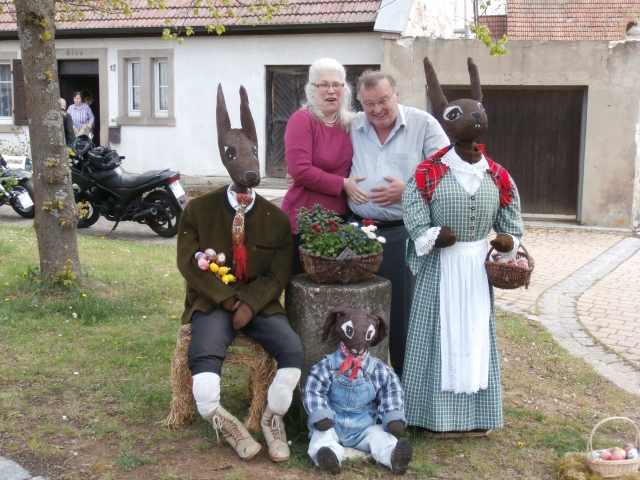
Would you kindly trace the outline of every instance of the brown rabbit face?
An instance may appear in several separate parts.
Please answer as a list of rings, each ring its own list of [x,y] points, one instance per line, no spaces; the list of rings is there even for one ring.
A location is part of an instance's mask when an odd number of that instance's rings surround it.
[[[485,109],[481,103],[476,100],[468,99],[462,99],[460,100],[452,101],[442,112],[441,124],[452,141],[464,140],[469,141],[473,140],[485,133],[488,129],[488,120]]]

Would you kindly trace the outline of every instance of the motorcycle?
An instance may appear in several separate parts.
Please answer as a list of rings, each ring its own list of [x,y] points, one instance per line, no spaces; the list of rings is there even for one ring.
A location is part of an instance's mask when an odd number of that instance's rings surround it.
[[[35,218],[34,195],[34,188],[31,179],[32,173],[28,171],[20,169],[14,170],[8,168],[6,160],[0,154],[0,205],[9,204],[17,214],[25,218]]]
[[[149,226],[154,232],[163,237],[171,237],[176,235],[180,218],[186,204],[186,195],[179,181],[180,173],[168,169],[151,171],[135,176],[127,174],[120,165],[124,157],[119,156],[116,151],[103,147],[95,147],[88,136],[82,135],[76,138],[72,147],[73,152],[71,169],[75,200],[79,207],[79,215],[78,228],[88,228],[97,222],[101,215],[108,220],[115,222],[111,231],[115,230],[120,221],[135,221]]]

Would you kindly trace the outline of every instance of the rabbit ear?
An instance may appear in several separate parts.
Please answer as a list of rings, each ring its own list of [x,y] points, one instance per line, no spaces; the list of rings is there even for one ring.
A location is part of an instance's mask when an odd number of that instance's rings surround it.
[[[323,329],[323,334],[321,342],[325,342],[326,341],[333,326],[339,314],[344,314],[349,305],[345,302],[342,302],[330,310],[329,314],[327,315]]]
[[[482,103],[483,94],[482,93],[481,86],[478,69],[471,57],[468,57],[468,61],[467,61],[470,79],[471,89],[471,97],[481,103]]]
[[[258,142],[255,124],[249,107],[249,102],[247,93],[244,87],[242,85],[240,88],[241,106],[240,105],[241,116],[241,125],[242,129],[249,139],[253,142],[257,144]]]
[[[222,134],[227,132],[231,130],[231,125],[221,84],[218,84],[217,97],[216,117],[217,123],[218,137],[220,140]]]
[[[387,318],[386,313],[382,310],[377,310],[371,314],[371,316],[378,319],[378,325],[376,331],[376,335],[372,341],[370,346],[376,346],[388,336],[390,328],[389,322]]]
[[[423,63],[427,82],[428,89],[427,93],[432,105],[433,111],[436,117],[441,118],[444,111],[449,104],[442,90],[434,69],[428,57],[424,57]]]

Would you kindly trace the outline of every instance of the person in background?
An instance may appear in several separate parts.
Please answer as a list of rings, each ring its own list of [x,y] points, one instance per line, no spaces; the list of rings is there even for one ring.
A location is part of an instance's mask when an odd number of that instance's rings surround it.
[[[82,102],[81,93],[76,91],[73,94],[74,105],[69,106],[67,113],[71,116],[76,136],[88,133],[93,128],[95,119],[91,109],[86,103]]]
[[[297,231],[296,217],[300,207],[312,208],[316,204],[321,204],[324,208],[332,210],[345,219],[349,211],[347,205],[348,188],[358,184],[346,181],[351,168],[353,152],[349,135],[350,124],[355,114],[351,108],[352,89],[346,82],[346,73],[344,67],[338,62],[330,58],[321,58],[313,63],[309,70],[309,80],[305,87],[306,100],[301,108],[290,117],[285,134],[285,158],[291,185],[284,198],[281,208],[289,215],[293,234]],[[300,239],[299,235],[294,235],[294,254],[293,275],[303,273],[299,252]]]
[[[416,279],[405,262],[405,247],[408,236],[403,220],[402,195],[406,183],[419,163],[450,144],[448,137],[436,119],[426,112],[399,104],[400,96],[396,80],[391,76],[379,71],[366,70],[358,79],[357,95],[364,108],[352,122],[350,134],[354,152],[350,177],[345,183],[350,192],[348,204],[353,214],[352,219],[360,222],[364,219],[372,220],[386,240],[383,250],[383,262],[377,274],[390,280],[392,285],[389,345],[391,365],[398,376],[402,377],[409,319]]]
[[[74,141],[76,137],[74,132],[74,128],[71,116],[66,112],[66,101],[64,98],[60,98],[58,101],[61,111],[63,121],[65,140],[65,142],[68,147],[72,147]]]

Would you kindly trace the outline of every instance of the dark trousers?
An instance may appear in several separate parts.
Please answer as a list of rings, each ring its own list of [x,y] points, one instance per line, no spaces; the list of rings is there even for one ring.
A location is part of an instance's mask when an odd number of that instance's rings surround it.
[[[188,355],[189,367],[193,375],[205,372],[211,372],[220,375],[222,366],[229,347],[239,332],[234,331],[232,321],[233,313],[219,307],[210,313],[199,312],[193,313],[191,340]],[[241,330],[245,335],[259,342],[266,352],[276,360],[278,369],[285,368],[298,368],[302,370],[304,363],[304,357],[300,338],[293,330],[284,314],[278,314],[268,317],[257,315]]]

